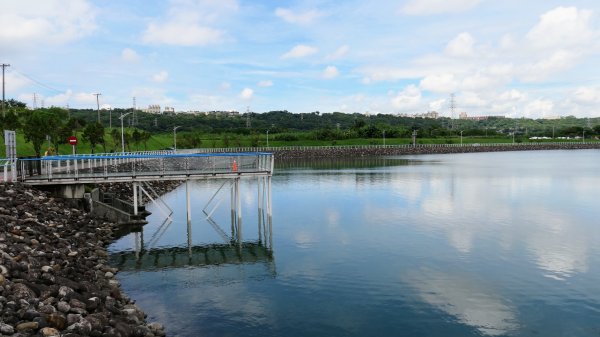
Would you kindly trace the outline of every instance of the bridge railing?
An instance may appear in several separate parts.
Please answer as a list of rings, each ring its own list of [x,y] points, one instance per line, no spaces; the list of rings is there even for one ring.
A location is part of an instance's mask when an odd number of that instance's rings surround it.
[[[213,175],[227,173],[238,173],[255,172],[272,173],[273,167],[273,156],[269,153],[252,153],[174,154],[168,154],[148,153],[96,155],[74,155],[48,156],[40,158],[27,158],[19,160],[19,180],[24,181],[42,180],[46,181],[65,180],[94,180],[103,179],[108,180],[127,177],[133,178],[140,177],[168,178],[170,176],[203,175]]]

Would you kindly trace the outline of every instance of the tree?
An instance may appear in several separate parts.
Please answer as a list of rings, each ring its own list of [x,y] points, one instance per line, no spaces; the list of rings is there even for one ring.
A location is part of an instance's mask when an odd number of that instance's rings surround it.
[[[119,150],[121,147],[120,148],[121,142],[121,135],[118,129],[114,128],[112,130],[111,128],[110,135],[112,140],[115,147],[118,145],[119,145]],[[114,150],[117,151],[116,147]]]
[[[152,134],[151,133],[146,131],[142,131],[142,141],[144,144],[144,150],[147,150],[147,145],[148,139],[149,141],[152,136]]]
[[[105,144],[104,139],[104,127],[100,123],[96,122],[97,123],[91,123],[86,126],[83,131],[83,138],[90,143],[92,153],[96,152],[95,151],[96,144]]]
[[[134,130],[131,136],[131,139],[134,145],[136,145],[136,151],[138,148],[139,143],[142,141],[142,134],[138,129],[134,129]]]
[[[2,128],[2,129],[11,130],[15,130],[21,128],[21,124],[17,115],[16,110],[11,108],[6,111],[5,117],[0,117],[0,124]]]
[[[25,121],[23,125],[23,130],[26,141],[31,142],[34,148],[34,151],[37,157],[41,157],[41,148],[48,135],[49,137],[59,138],[58,130],[60,129],[60,115],[51,109],[37,109],[29,112],[25,118]]]

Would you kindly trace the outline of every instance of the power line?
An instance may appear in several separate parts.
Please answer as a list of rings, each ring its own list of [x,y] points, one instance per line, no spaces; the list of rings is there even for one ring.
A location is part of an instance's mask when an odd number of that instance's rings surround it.
[[[29,75],[23,73],[13,69],[13,73],[14,72],[23,77],[27,79],[37,85],[46,89],[53,91],[57,93],[63,93],[64,91],[65,90],[60,90],[45,84],[35,79]]]

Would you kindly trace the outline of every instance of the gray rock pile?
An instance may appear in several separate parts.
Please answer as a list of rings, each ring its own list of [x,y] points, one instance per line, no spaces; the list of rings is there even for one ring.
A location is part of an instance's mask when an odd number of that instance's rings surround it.
[[[83,211],[65,206],[60,199],[55,199],[48,194],[19,184],[0,184],[0,336],[59,336],[72,337],[83,336],[108,337],[165,336],[164,330],[159,323],[146,324],[145,315],[120,289],[119,282],[115,279],[116,269],[108,266],[107,261],[108,255],[105,248],[111,241],[116,225],[93,219]]]

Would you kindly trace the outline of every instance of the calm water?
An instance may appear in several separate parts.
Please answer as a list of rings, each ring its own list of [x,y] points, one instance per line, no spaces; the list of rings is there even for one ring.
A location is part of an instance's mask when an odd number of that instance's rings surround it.
[[[150,321],[162,321],[171,336],[600,336],[600,150],[581,150],[386,157],[355,161],[287,164],[277,170],[272,187],[273,211],[272,256],[258,244],[257,185],[255,179],[242,180],[243,238],[246,242],[242,252],[228,246],[216,227],[231,234],[229,195],[221,191],[215,200],[224,200],[213,214],[215,224],[209,224],[200,211],[222,183],[201,181],[191,184],[193,211],[189,250],[185,210],[185,185],[164,197],[175,211],[174,222],[160,228],[163,218],[156,208],[141,236],[144,248],[140,262],[134,264],[135,234],[125,236],[110,247],[114,264],[122,266],[118,277],[125,291],[148,313]]]

